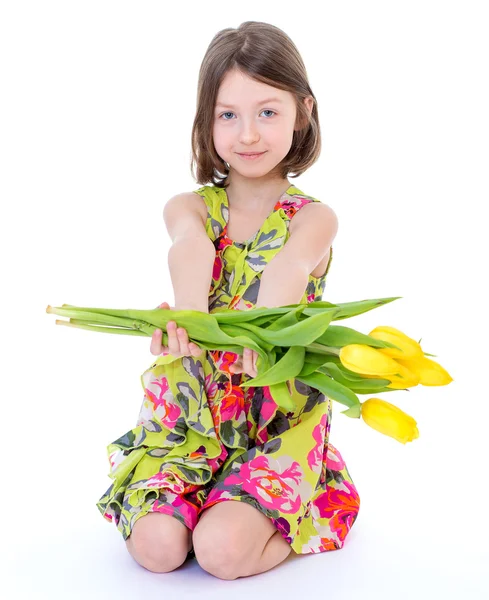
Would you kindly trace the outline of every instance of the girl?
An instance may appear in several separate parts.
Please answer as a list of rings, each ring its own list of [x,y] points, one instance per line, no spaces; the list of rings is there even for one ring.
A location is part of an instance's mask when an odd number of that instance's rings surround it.
[[[150,352],[161,357],[141,376],[144,398],[137,426],[107,447],[114,482],[96,504],[105,518],[116,523],[133,558],[148,570],[168,573],[183,564],[192,550],[202,568],[221,579],[234,579],[264,572],[285,560],[292,550],[299,555],[340,549],[359,512],[359,496],[339,451],[329,441],[332,401],[322,393],[292,378],[288,383],[296,411],[281,413],[268,387],[242,388],[242,384],[258,374],[257,354],[246,348],[242,357],[225,351],[205,351],[189,341],[187,332],[174,321],[168,323],[169,347],[162,347],[162,331],[154,331]],[[321,299],[332,256],[332,243],[337,231],[337,217],[329,206],[301,191],[287,180],[288,174],[302,175],[320,156],[320,136],[317,103],[309,85],[304,64],[294,44],[284,32],[270,24],[250,21],[221,31],[213,38],[200,67],[197,110],[192,131],[192,149],[199,189],[172,197],[165,206],[164,218],[173,243],[168,258],[175,298],[175,310],[193,309],[211,313],[224,308],[243,310],[261,306],[274,307]],[[174,308],[163,302],[161,309]]]

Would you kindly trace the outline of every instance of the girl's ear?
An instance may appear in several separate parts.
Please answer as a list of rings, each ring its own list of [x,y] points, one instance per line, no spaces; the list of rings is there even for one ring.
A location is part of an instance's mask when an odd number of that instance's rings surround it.
[[[312,96],[307,96],[303,101],[305,105],[306,110],[309,114],[309,117],[312,113],[314,104],[314,100]],[[300,130],[307,126],[308,122],[301,114],[297,116],[296,130]]]
[[[309,96],[304,99],[304,102],[308,111],[309,115],[313,114],[312,113],[313,108],[314,104],[314,100],[313,97]]]

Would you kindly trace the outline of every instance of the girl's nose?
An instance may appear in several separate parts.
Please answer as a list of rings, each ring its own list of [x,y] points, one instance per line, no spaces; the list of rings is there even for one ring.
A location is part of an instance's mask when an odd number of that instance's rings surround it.
[[[259,138],[259,134],[258,129],[254,121],[244,121],[240,133],[240,142],[246,144],[256,142]]]

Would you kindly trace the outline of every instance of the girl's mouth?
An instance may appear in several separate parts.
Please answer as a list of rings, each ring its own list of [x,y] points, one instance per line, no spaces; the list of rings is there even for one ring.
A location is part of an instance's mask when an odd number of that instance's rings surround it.
[[[250,154],[242,154],[238,153],[238,155],[242,158],[246,160],[254,160],[264,155],[266,153],[264,152],[260,153]]]

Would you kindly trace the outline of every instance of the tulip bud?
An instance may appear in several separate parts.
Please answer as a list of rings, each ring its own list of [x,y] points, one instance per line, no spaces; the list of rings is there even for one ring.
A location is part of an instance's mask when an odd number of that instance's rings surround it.
[[[409,415],[394,405],[378,398],[371,398],[361,403],[361,415],[363,419],[369,426],[383,434],[391,437],[404,444],[413,440],[419,437],[419,433],[416,421]]]
[[[382,353],[393,358],[411,359],[424,356],[423,351],[418,342],[404,334],[403,332],[393,327],[385,326],[378,326],[369,333],[368,335],[374,338],[391,343],[400,348],[399,350],[395,348],[379,348],[378,350]]]
[[[340,360],[343,366],[356,373],[376,376],[393,375],[400,372],[398,363],[393,359],[380,352],[376,349],[364,344],[349,344],[341,348],[339,355]]]

